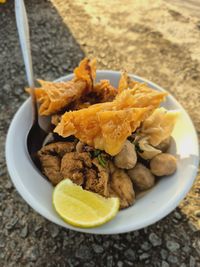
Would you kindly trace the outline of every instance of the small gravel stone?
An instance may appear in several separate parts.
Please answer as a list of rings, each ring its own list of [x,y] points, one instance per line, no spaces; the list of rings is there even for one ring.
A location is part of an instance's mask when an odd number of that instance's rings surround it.
[[[13,211],[13,207],[12,206],[8,206],[5,210],[4,212],[4,216],[8,217],[12,217]]]
[[[187,245],[185,245],[182,249],[185,253],[189,253],[191,250],[191,248]]]
[[[180,246],[177,242],[173,241],[167,241],[166,245],[169,251],[173,252],[177,251],[180,247]]]
[[[53,224],[49,224],[48,227],[48,229],[52,238],[56,238],[54,237],[58,236],[59,232],[59,227],[57,225]]]
[[[2,251],[0,251],[0,259],[5,259],[5,253]]]
[[[179,221],[177,219],[172,219],[172,220],[176,225]]]
[[[161,249],[160,253],[161,255],[161,257],[164,261],[166,259],[168,255],[168,251],[164,249]]]
[[[189,220],[188,225],[192,231],[192,232],[196,232],[197,230],[197,229],[191,221],[190,222]]]
[[[107,257],[107,265],[105,266],[109,267],[112,267],[113,265],[113,255],[112,257],[111,255]]]
[[[116,243],[115,245],[114,243],[114,248],[118,249],[119,250],[123,250],[123,247]]]
[[[125,266],[131,266],[132,267],[133,266],[133,262],[128,260],[125,260],[124,264],[125,262]]]
[[[26,224],[21,231],[20,234],[21,237],[23,238],[27,237],[28,233],[28,227]]]
[[[91,249],[88,247],[84,245],[81,245],[76,251],[75,256],[80,259],[83,260],[89,260],[91,259],[93,255]]]
[[[137,230],[133,232],[133,233],[135,237],[139,236],[139,231]]]
[[[103,244],[103,246],[106,250],[110,245],[110,242],[109,241],[105,241]]]
[[[190,256],[189,267],[195,267],[196,265],[196,261],[194,257],[192,256]]]
[[[188,266],[184,263],[183,263],[179,266],[182,267],[186,267]]]
[[[148,253],[144,253],[140,255],[139,258],[141,260],[145,260],[149,258],[150,256]]]
[[[0,192],[0,201],[2,201],[5,197],[6,196],[5,192]]]
[[[130,260],[133,261],[134,261],[136,257],[135,256],[135,252],[133,251],[134,250],[130,248],[124,252],[125,257]]]
[[[160,237],[158,237],[155,233],[151,233],[149,236],[149,240],[154,247],[159,246],[162,244],[162,239],[161,241]]]
[[[166,261],[162,261],[161,266],[162,267],[170,267],[170,266]]]
[[[10,230],[14,228],[14,227],[18,221],[18,219],[19,218],[15,217],[13,218],[5,225],[6,229]]]
[[[181,220],[182,218],[181,214],[178,212],[174,212],[174,216],[177,220]]]
[[[99,254],[103,252],[104,250],[104,248],[103,247],[99,245],[93,244],[92,247],[95,252],[95,253]]]
[[[141,246],[142,250],[144,251],[148,251],[152,246],[149,242],[145,241]]]
[[[26,259],[31,261],[34,262],[38,259],[39,255],[39,251],[37,247],[31,247],[28,249],[27,250],[25,254],[25,257]]]
[[[132,238],[130,234],[127,234],[126,237],[127,241],[130,242],[131,242]]]
[[[122,261],[118,261],[117,263],[117,267],[123,267],[124,265]]]
[[[85,267],[95,267],[95,263],[93,262],[88,262],[83,265]]]
[[[8,180],[5,185],[4,185],[6,189],[11,189],[13,186],[11,182],[9,181],[11,180]]]
[[[173,255],[169,255],[167,261],[168,259],[168,262],[176,264],[177,262],[178,264],[178,258],[177,257]]]
[[[5,246],[5,241],[4,237],[0,236],[0,248],[6,247]]]

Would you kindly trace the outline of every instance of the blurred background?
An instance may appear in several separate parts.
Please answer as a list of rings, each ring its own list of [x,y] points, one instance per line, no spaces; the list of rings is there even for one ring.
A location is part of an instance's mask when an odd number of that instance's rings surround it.
[[[109,0],[96,1],[92,0],[25,0],[29,20],[31,37],[31,45],[35,78],[52,80],[71,72],[83,57],[97,58],[99,69],[126,70],[155,82],[170,92],[185,108],[194,122],[200,141],[200,4],[199,0]],[[170,266],[193,267],[200,266],[200,177],[198,176],[194,185],[187,197],[182,201],[177,209],[161,221],[145,229],[122,235],[108,236],[99,236],[83,234],[65,230],[49,222],[33,211],[17,193],[10,180],[6,167],[4,152],[4,147],[7,130],[13,115],[19,107],[28,96],[24,91],[27,84],[18,38],[15,22],[14,7],[14,0],[8,0],[3,4],[0,0],[0,121],[0,262],[0,266],[82,266],[86,267],[101,266],[156,266],[166,267]]]

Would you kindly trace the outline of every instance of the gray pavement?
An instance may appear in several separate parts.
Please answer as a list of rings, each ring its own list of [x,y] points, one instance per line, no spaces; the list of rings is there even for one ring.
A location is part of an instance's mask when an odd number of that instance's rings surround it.
[[[182,104],[188,112],[193,120],[200,138],[200,19],[189,16],[180,6],[169,5],[163,1],[128,1],[110,1],[86,1],[76,0],[72,1],[58,0],[47,1],[33,0],[26,1],[31,31],[31,37],[34,69],[35,77],[52,80],[72,71],[73,69],[84,56],[97,57],[99,64],[99,68],[118,69],[126,68],[130,72],[143,76],[159,84],[171,92]],[[7,4],[0,6],[0,177],[0,266],[5,267],[14,266],[79,266],[83,267],[104,266],[110,267],[139,266],[145,266],[166,267],[170,266],[189,267],[200,267],[200,177],[198,176],[194,185],[188,195],[180,204],[178,208],[158,223],[141,230],[125,234],[106,236],[84,234],[64,229],[44,219],[25,203],[14,187],[7,172],[4,153],[4,147],[7,130],[11,120],[16,111],[27,97],[24,89],[27,85],[16,29],[13,5],[13,1],[9,0]]]

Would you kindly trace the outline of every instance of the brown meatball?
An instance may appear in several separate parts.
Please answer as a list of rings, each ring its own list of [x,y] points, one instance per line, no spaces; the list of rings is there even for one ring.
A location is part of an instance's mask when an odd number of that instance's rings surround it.
[[[177,162],[176,158],[172,155],[167,153],[163,153],[154,157],[150,162],[150,168],[152,173],[157,176],[161,176],[170,175],[174,173],[176,171],[177,167]]]
[[[131,141],[126,140],[122,149],[114,158],[114,162],[117,167],[120,168],[125,169],[129,169],[133,168],[136,164],[137,160],[137,155],[135,149],[135,145],[130,142]]]
[[[161,150],[163,153],[167,151],[170,146],[171,140],[171,136],[161,142],[157,147],[156,145],[156,149]]]
[[[150,172],[151,171],[142,164],[141,163],[137,163],[135,167],[133,169],[129,170],[128,169],[128,174],[131,179],[133,183],[134,184],[141,190],[146,190],[152,187],[155,183],[155,179],[154,175]]]

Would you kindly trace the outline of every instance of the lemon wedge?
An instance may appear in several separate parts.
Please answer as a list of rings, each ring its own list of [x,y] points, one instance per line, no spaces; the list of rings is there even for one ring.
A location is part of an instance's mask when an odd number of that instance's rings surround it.
[[[105,198],[95,193],[82,189],[82,187],[75,184],[69,179],[63,179],[55,188],[53,192],[53,205],[58,214],[68,223],[74,226],[85,228],[95,227],[103,224],[107,222],[113,218],[118,212],[120,203],[118,198],[113,197],[111,198]]]

